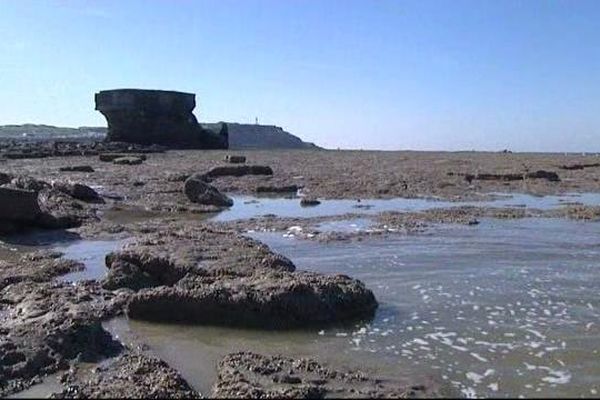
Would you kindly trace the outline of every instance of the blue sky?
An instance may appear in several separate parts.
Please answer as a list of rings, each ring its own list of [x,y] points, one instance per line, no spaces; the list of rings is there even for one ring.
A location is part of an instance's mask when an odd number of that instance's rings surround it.
[[[123,87],[153,88],[197,93],[196,116],[203,121],[253,122],[256,116],[261,123],[279,125],[305,139],[330,148],[458,150],[462,149],[534,151],[600,151],[600,1],[500,0],[405,1],[401,0],[230,0],[50,1],[0,0],[0,124],[32,122],[65,126],[106,125],[104,118],[94,110],[93,95],[98,90]]]

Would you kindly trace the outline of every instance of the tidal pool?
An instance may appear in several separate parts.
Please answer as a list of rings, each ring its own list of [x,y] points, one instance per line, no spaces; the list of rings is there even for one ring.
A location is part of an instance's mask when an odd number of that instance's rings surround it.
[[[470,397],[541,397],[546,396],[595,397],[600,389],[600,366],[598,362],[600,343],[600,301],[597,296],[600,279],[598,259],[600,252],[600,225],[556,219],[525,219],[516,221],[484,220],[476,227],[457,226],[442,230],[434,235],[413,235],[348,243],[318,243],[283,237],[279,234],[259,233],[251,235],[293,260],[299,268],[328,273],[343,273],[362,280],[374,291],[381,305],[373,321],[329,329],[286,332],[268,332],[210,327],[181,326],[116,320],[106,324],[111,331],[125,340],[145,342],[202,392],[208,393],[216,374],[216,362],[226,353],[239,350],[313,357],[336,366],[364,369],[374,374],[412,379],[416,383],[429,377]]]
[[[78,240],[68,245],[55,247],[52,249],[64,253],[63,257],[71,260],[81,261],[86,266],[83,270],[73,272],[60,276],[59,280],[70,282],[76,282],[82,280],[100,280],[106,275],[107,271],[105,260],[106,255],[121,248],[125,244],[125,240]]]
[[[537,196],[522,194],[490,193],[496,198],[486,201],[450,201],[422,198],[365,199],[359,201],[346,199],[338,200],[323,200],[320,205],[308,207],[300,206],[300,198],[233,196],[234,204],[231,208],[215,215],[212,219],[216,221],[229,221],[239,219],[244,219],[271,214],[281,217],[302,217],[306,218],[347,214],[352,213],[374,214],[386,211],[422,211],[434,208],[457,207],[461,206],[518,207],[535,208],[545,210],[559,207],[568,203],[577,202],[586,205],[600,205],[600,193],[568,193],[563,195],[545,196]]]

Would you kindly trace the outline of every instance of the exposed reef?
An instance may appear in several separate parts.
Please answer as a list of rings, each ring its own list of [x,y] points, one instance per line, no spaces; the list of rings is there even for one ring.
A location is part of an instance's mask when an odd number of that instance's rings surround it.
[[[240,352],[227,355],[219,364],[217,381],[213,388],[213,396],[217,398],[274,398],[297,399],[334,398],[419,398],[440,396],[440,394],[422,385],[410,385],[405,382],[395,380],[370,377],[363,372],[334,370],[312,359],[295,359],[279,356],[267,356],[249,352]]]
[[[66,387],[62,392],[53,394],[52,398],[133,398],[140,399],[155,398],[159,399],[166,398],[203,398],[179,374],[165,362],[158,358],[139,351],[132,351],[124,354],[97,368],[90,375],[73,370],[61,377]]]
[[[154,233],[140,236],[121,251],[110,254],[107,258],[108,273],[103,287],[114,289],[124,287],[140,291],[132,296],[127,306],[127,313],[130,318],[156,321],[206,324],[274,329],[332,324],[371,317],[378,306],[373,293],[360,282],[343,275],[328,276],[310,272],[296,272],[292,261],[270,251],[267,247],[254,240],[225,231],[217,231],[206,228],[197,229],[172,227],[171,229],[160,228]]]

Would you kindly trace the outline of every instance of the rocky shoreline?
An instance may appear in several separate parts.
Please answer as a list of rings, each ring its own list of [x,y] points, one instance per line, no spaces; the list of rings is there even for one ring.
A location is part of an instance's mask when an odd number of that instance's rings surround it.
[[[251,231],[292,232],[298,238],[323,241],[358,240],[388,235],[421,233],[442,224],[477,225],[481,219],[538,218],[567,218],[590,221],[600,219],[600,207],[571,204],[552,210],[511,207],[453,207],[411,212],[354,213],[334,216],[285,218],[276,216],[217,222],[205,218],[230,206],[228,193],[287,192],[292,188],[311,198],[415,197],[440,196],[448,199],[487,198],[494,192],[562,193],[572,191],[600,191],[598,181],[593,172],[596,164],[580,160],[586,157],[450,154],[425,168],[415,168],[430,159],[428,154],[352,152],[245,152],[248,164],[230,165],[225,152],[135,153],[140,162],[101,161],[97,154],[87,157],[18,158],[1,163],[0,185],[2,240],[10,245],[17,236],[43,229],[69,233],[78,239],[129,238],[123,248],[106,255],[107,274],[103,279],[64,283],[57,277],[86,268],[81,262],[64,258],[60,253],[43,250],[0,261],[0,395],[4,397],[42,381],[45,376],[64,370],[60,380],[65,389],[52,395],[61,398],[112,397],[199,397],[204,394],[220,397],[322,397],[416,397],[440,395],[433,384],[413,383],[372,378],[361,372],[344,372],[316,361],[250,353],[252,349],[226,356],[220,363],[213,393],[198,393],[173,368],[149,352],[123,345],[102,327],[102,322],[119,315],[147,321],[284,330],[335,325],[372,318],[378,304],[373,292],[361,282],[348,276],[298,271],[292,261],[245,235]],[[319,228],[322,223],[368,217],[372,224],[366,229],[344,232]],[[528,168],[505,179],[502,171],[488,176],[476,171],[514,168],[526,161]],[[90,363],[97,364],[91,376],[79,366]],[[449,170],[476,174],[470,180]],[[551,167],[558,175],[538,173]],[[313,161],[299,163],[304,156]]]

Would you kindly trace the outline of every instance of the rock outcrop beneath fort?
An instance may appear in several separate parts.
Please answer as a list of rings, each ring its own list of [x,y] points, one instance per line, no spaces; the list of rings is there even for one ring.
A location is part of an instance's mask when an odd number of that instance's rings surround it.
[[[228,149],[228,133],[226,124],[219,124],[208,129],[201,126],[192,112],[196,105],[194,94],[171,91],[130,89],[118,89],[98,92],[95,96],[96,109],[106,117],[108,125],[107,141],[114,142],[123,142],[150,145],[154,144],[166,146],[171,148]]]

